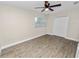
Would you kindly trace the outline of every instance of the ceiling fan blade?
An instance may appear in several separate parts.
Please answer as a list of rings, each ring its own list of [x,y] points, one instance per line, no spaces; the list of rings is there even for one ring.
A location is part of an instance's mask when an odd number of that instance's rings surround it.
[[[53,9],[49,8],[49,10],[54,11]]]
[[[42,11],[41,9],[41,12],[45,11],[45,7]]]
[[[61,4],[58,4],[50,6],[51,7],[56,7],[61,6]]]
[[[44,7],[35,7],[35,9],[46,8]]]

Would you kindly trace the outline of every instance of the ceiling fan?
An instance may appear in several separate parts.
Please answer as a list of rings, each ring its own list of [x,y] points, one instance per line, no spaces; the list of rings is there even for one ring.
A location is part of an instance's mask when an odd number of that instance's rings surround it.
[[[61,6],[61,4],[51,5],[50,4],[48,1],[44,1],[44,7],[37,7],[34,9],[43,8],[43,10],[41,10],[41,12],[49,10],[51,11],[55,11],[51,8],[53,7],[57,7]]]

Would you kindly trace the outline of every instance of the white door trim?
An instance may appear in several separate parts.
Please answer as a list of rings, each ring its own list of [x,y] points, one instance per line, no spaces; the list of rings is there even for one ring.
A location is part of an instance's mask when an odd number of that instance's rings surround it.
[[[62,36],[64,37],[67,36],[68,30],[69,21],[69,17],[58,17],[54,19],[53,24],[53,31],[52,29],[53,35]],[[64,21],[63,22],[63,20],[64,20]],[[65,20],[66,20],[66,21],[65,22]],[[58,21],[58,22],[57,23],[57,21]],[[63,24],[64,24],[64,25],[63,26]],[[62,31],[63,31],[63,32],[62,33]]]

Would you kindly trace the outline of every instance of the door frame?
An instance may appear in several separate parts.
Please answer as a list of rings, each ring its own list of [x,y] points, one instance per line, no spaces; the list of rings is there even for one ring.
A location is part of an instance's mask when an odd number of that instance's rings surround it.
[[[53,26],[52,31],[52,35],[56,35],[53,33],[54,24],[54,20],[60,18],[58,19],[63,18],[67,18],[68,21],[67,26],[66,35],[64,36],[60,36],[62,37],[67,37],[68,32],[69,28],[69,21],[70,23],[69,18],[68,16],[62,16],[60,17],[55,17],[53,21]],[[60,35],[57,35],[55,36],[59,36]]]

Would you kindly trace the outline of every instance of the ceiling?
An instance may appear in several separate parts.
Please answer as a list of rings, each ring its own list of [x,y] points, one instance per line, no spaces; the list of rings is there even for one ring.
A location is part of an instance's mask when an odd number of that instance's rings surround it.
[[[42,1],[0,1],[0,5],[8,5],[17,7],[30,10],[38,12],[41,12],[42,9],[35,9],[35,7],[39,7],[44,6],[44,2]],[[60,7],[56,7],[52,8],[55,10],[53,12],[51,11],[46,11],[42,13],[52,13],[57,12],[65,10],[76,7],[79,7],[79,3],[78,3],[74,5],[74,2],[76,1],[49,1],[50,3],[50,5],[52,5],[56,4],[61,3],[62,6]]]

